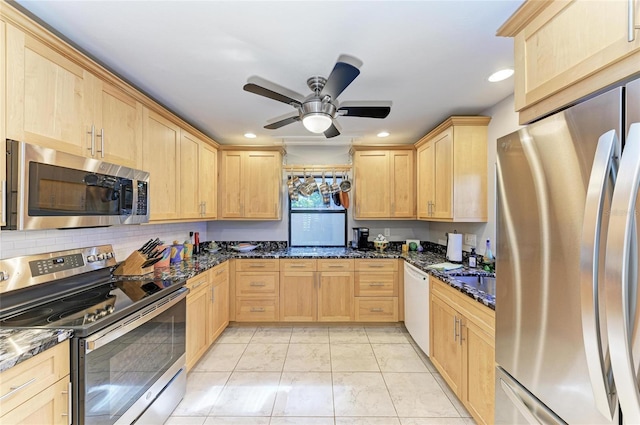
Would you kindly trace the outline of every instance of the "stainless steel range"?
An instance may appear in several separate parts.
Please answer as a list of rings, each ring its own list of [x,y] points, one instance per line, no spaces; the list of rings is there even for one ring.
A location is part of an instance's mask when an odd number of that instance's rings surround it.
[[[0,260],[1,328],[38,328],[71,329],[74,333],[71,343],[71,371],[73,412],[71,423],[94,425],[163,423],[183,397],[186,385],[185,346],[186,289],[181,282],[160,279],[118,280],[112,278],[110,269],[117,264],[110,245]]]

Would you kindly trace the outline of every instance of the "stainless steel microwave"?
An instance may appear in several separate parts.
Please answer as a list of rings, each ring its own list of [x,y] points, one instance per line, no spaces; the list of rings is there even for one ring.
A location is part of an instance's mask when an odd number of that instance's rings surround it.
[[[22,142],[7,140],[6,157],[6,198],[4,203],[6,224],[2,230],[20,230],[91,227],[145,223],[149,221],[149,173],[93,159],[70,154]]]

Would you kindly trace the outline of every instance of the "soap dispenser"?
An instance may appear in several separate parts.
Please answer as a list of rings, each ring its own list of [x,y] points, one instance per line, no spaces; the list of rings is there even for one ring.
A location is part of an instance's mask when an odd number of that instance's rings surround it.
[[[468,264],[469,268],[476,268],[477,266],[477,259],[476,252],[475,248],[471,248],[471,251],[468,257]]]

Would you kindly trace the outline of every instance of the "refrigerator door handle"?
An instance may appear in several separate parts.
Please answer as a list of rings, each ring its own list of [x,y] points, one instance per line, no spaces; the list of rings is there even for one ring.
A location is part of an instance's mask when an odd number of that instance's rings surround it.
[[[608,348],[602,344],[603,338],[601,333],[600,312],[604,307],[604,300],[599,299],[599,265],[601,236],[606,191],[609,178],[615,183],[617,169],[615,162],[619,144],[615,130],[611,130],[601,136],[598,140],[589,182],[587,188],[583,223],[580,260],[582,325],[588,371],[596,405],[599,411],[610,420],[613,419],[617,403]]]
[[[612,367],[620,404],[626,423],[640,423],[640,396],[637,379],[638,375],[633,356],[632,341],[637,312],[635,295],[637,290],[637,245],[635,209],[640,179],[640,123],[633,123],[630,127],[620,165],[618,177],[612,198],[610,219],[606,246],[607,252],[605,264],[605,283],[607,328]]]

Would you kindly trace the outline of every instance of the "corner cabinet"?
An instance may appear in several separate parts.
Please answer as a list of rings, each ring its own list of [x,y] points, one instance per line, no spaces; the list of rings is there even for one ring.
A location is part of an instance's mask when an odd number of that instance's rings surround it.
[[[418,220],[461,222],[487,222],[487,128],[490,118],[482,116],[472,117],[463,117],[455,116],[449,118],[416,143],[417,153],[417,216]]]
[[[413,147],[402,149],[386,149],[366,147],[359,147],[354,149],[354,184],[353,195],[354,219],[391,219],[395,218],[410,219],[416,217],[415,206],[415,152]]]
[[[477,423],[490,424],[494,423],[495,371],[495,312],[436,278],[431,277],[430,331],[430,359],[443,378],[469,411]]]
[[[283,183],[282,168],[282,153],[280,149],[274,150],[247,150],[225,149],[220,152],[219,197],[219,219],[281,220],[281,187]]]
[[[0,423],[8,425],[35,424],[65,425],[70,423],[70,362],[69,342],[63,342],[7,370],[0,373]]]
[[[547,1],[527,0],[499,30],[496,35],[514,38],[515,75],[514,87],[515,107],[521,124],[525,124],[557,110],[599,90],[621,81],[638,72],[640,57],[640,7],[639,0],[617,1],[596,1],[584,0],[562,1]],[[635,8],[635,16],[628,15]]]

